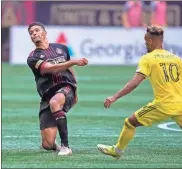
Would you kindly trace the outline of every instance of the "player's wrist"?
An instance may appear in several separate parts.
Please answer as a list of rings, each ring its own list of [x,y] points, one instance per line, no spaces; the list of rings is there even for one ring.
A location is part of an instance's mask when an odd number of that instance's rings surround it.
[[[115,101],[118,99],[118,95],[117,94],[113,95],[114,102]]]
[[[70,62],[72,66],[77,64],[77,61],[75,59],[71,59],[73,60],[70,60]]]

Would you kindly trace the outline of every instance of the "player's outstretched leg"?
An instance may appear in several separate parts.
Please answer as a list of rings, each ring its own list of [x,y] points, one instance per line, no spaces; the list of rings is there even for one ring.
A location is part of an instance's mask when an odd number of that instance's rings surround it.
[[[52,112],[57,124],[57,126],[61,140],[61,149],[58,154],[58,155],[65,156],[70,155],[72,154],[72,150],[69,147],[68,140],[68,136],[67,119],[65,113],[62,109],[65,102],[65,95],[61,93],[57,93],[50,101],[49,104]]]
[[[133,117],[130,117],[130,122],[128,118],[125,119],[125,123],[123,128],[120,134],[117,144],[113,146],[104,145],[102,144],[98,144],[97,147],[101,152],[107,155],[108,155],[112,156],[116,158],[120,158],[122,154],[123,154],[125,149],[131,140],[133,139],[135,132],[136,127],[141,126],[141,124],[136,120],[135,116],[131,116]]]

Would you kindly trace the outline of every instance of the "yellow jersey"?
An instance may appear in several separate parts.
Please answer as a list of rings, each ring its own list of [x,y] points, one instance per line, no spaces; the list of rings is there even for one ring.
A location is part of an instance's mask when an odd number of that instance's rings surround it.
[[[177,115],[182,113],[182,60],[177,56],[165,50],[159,49],[157,49],[141,57],[136,72],[141,74],[149,79],[153,89],[154,95],[154,99],[153,103],[160,109],[160,108],[168,114],[175,114]]]

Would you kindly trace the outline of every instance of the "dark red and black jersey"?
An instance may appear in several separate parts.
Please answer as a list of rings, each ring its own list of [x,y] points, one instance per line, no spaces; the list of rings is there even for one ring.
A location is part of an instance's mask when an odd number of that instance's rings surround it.
[[[50,92],[56,88],[63,85],[70,84],[76,91],[77,85],[73,75],[69,69],[66,70],[62,72],[52,73],[41,74],[40,68],[41,70],[46,62],[48,62],[53,64],[62,63],[70,60],[70,57],[69,52],[67,46],[60,44],[49,44],[49,48],[44,50],[45,49],[40,49],[38,48],[31,52],[27,60],[27,63],[31,69],[35,77],[36,87],[37,85],[37,90],[41,98],[42,98]]]

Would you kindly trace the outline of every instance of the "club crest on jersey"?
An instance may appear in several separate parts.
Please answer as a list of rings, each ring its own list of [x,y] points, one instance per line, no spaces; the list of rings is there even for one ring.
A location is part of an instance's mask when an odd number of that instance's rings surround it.
[[[56,48],[56,53],[60,54],[64,54],[63,53],[62,49]]]
[[[44,55],[40,55],[40,58],[44,58],[45,56]]]

